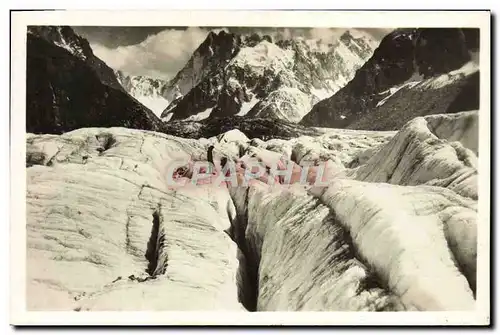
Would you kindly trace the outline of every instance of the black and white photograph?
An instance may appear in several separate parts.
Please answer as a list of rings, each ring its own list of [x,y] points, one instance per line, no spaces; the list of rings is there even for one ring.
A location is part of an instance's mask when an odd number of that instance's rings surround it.
[[[489,11],[464,12],[247,12],[159,13],[128,20],[131,15],[115,15],[106,20],[104,13],[40,13],[13,13],[12,57],[13,123],[13,150],[18,166],[12,169],[22,186],[15,190],[18,220],[11,222],[11,241],[16,241],[14,257],[20,262],[11,278],[15,302],[13,320],[26,324],[46,323],[34,312],[54,313],[53,323],[64,323],[91,318],[99,312],[160,313],[154,324],[360,324],[373,322],[390,325],[418,323],[481,325],[489,324],[490,158],[490,15]],[[142,324],[123,314],[109,319],[97,316],[94,324]],[[300,312],[331,312],[319,320],[306,321]],[[167,316],[175,312],[188,312],[182,320]],[[204,312],[217,313],[221,316],[208,322]]]

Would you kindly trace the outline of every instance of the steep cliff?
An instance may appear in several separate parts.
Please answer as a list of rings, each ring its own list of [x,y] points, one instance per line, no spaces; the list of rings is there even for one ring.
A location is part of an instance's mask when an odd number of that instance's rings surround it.
[[[26,128],[28,132],[58,134],[83,127],[99,126],[104,127],[120,126],[158,131],[162,129],[162,123],[151,111],[129,95],[118,82],[112,70],[93,54],[86,40],[74,34],[69,27],[38,26],[29,28],[27,38],[27,85],[26,108]]]

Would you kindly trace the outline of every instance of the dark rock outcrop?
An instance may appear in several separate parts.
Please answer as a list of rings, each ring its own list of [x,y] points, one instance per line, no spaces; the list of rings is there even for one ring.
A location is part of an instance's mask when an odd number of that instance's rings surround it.
[[[94,55],[89,48],[87,41],[79,37],[71,40],[67,36],[72,36],[68,31],[69,27],[37,27],[33,31],[29,32],[27,38],[27,85],[26,108],[26,127],[28,132],[37,133],[53,133],[57,134],[84,127],[109,127],[118,126],[158,131],[162,129],[162,123],[150,110],[126,93],[115,77],[112,69]],[[61,32],[60,36],[55,32]]]
[[[315,136],[322,133],[313,128],[304,127],[293,123],[282,120],[274,120],[262,118],[250,118],[242,117],[232,116],[220,118],[213,118],[200,121],[177,121],[169,122],[164,125],[164,133],[180,137],[197,139],[200,138],[208,138],[233,129],[238,129],[250,138],[258,138],[262,140],[277,139],[288,139],[304,135],[311,136]]]
[[[86,39],[76,34],[70,26],[30,26],[28,29],[28,33],[44,39],[48,42],[56,45],[66,50],[86,63],[91,70],[96,73],[102,83],[113,88],[124,91],[124,89],[117,79],[113,70],[105,64],[106,63],[99,58],[95,56],[89,43]]]

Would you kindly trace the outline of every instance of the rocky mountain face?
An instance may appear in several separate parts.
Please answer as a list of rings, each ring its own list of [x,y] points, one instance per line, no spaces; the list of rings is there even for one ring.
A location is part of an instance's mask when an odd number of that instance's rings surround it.
[[[28,28],[27,43],[27,74],[26,123],[27,131],[35,133],[60,133],[84,127],[95,126],[107,127],[118,126],[150,130],[161,130],[162,122],[147,108],[127,93],[118,81],[112,69],[94,55],[87,41],[75,34],[70,27],[37,26]]]
[[[376,44],[365,36],[355,37],[348,31],[333,43],[328,44],[318,40],[297,39],[273,41],[271,37],[258,35],[242,36],[222,31],[218,33],[211,32],[195,52],[184,68],[169,82],[165,96],[171,103],[160,116],[165,120],[188,120],[197,121],[207,118],[230,116],[241,116],[280,119],[292,122],[298,122],[314,103],[333,94],[342,87],[353,77],[355,72],[371,55]]]
[[[166,90],[168,81],[156,78],[152,78],[144,76],[133,76],[125,74],[121,71],[117,70],[115,74],[118,81],[129,94],[154,112],[159,117],[164,110],[169,105],[168,100],[164,97]]]
[[[27,134],[27,187],[26,200],[27,222],[27,310],[127,311],[197,310],[268,311],[475,311],[478,204],[478,115],[476,111],[414,118],[397,132],[385,132],[333,129],[289,139],[253,140],[235,128],[209,138],[187,139],[155,132],[121,128],[83,128],[57,136]],[[225,158],[240,165],[255,157],[269,169],[278,162],[291,161],[294,174],[289,184],[269,185],[269,172],[265,172],[253,183],[241,184],[241,169],[235,182],[213,183],[215,175],[207,177],[207,183],[195,184],[190,161],[205,161],[209,146],[214,146],[214,162]],[[308,181],[322,180],[321,186],[298,184],[304,160],[327,162],[327,168],[320,173],[319,166],[311,166],[306,175]],[[167,175],[174,173],[178,183],[192,183],[173,187],[167,184]],[[177,175],[171,163],[176,162],[185,173]]]
[[[444,113],[451,113],[468,110],[475,110],[479,108],[479,64],[478,60],[479,40],[479,29],[439,28],[421,28],[419,29],[397,29],[384,38],[369,60],[357,72],[353,79],[344,87],[332,96],[317,103],[308,114],[299,122],[304,125],[359,129],[394,130],[401,128],[406,122],[417,116]]]

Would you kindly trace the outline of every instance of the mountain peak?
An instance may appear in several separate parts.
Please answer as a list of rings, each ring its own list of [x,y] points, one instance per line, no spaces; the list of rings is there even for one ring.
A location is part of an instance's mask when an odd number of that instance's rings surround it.
[[[88,127],[110,127],[114,126],[129,127],[152,130],[158,130],[162,129],[162,123],[151,111],[127,94],[118,81],[112,69],[92,53],[87,51],[88,42],[74,33],[70,27],[62,27],[45,26],[41,27],[30,27],[27,36],[27,65],[26,74],[27,78],[26,97],[26,128],[28,132],[39,133],[60,133],[79,128]]]
[[[473,48],[476,44],[474,31],[465,33],[459,28],[404,28],[395,30],[384,37],[370,59],[357,71],[356,75],[347,85],[330,97],[317,103],[300,122],[305,125],[314,126],[325,125],[338,128],[353,127],[360,129],[367,129],[371,127],[395,127],[413,117],[428,114],[430,110],[446,110],[451,102],[464,87],[470,91],[469,100],[475,102],[475,76],[469,75],[474,72],[457,70],[472,60],[468,48]],[[392,96],[402,96],[409,91],[405,99],[414,99],[419,96],[420,101],[406,102],[405,107],[394,106],[396,99],[392,99],[387,103]],[[357,39],[353,39],[347,47],[352,48],[359,43]],[[407,112],[405,116],[396,119],[393,114]],[[442,74],[450,78],[435,79]],[[441,84],[429,82],[437,79]],[[472,40],[467,44],[466,35]],[[452,71],[461,72],[453,76]],[[362,124],[357,121],[364,120]]]
[[[240,36],[239,35],[227,32],[225,30],[221,30],[217,32],[213,31],[210,31],[204,41],[200,45],[197,50],[201,51],[206,49],[211,46],[225,45],[230,44],[234,44],[235,41],[239,40]]]
[[[353,39],[354,38],[349,30],[347,30],[341,35],[340,40],[344,41],[345,40]]]
[[[211,30],[207,35],[206,40],[214,41],[218,39],[222,39],[235,34],[228,33],[227,31],[223,30],[215,31]]]
[[[353,77],[355,72],[370,56],[375,48],[363,37],[355,39],[349,34],[344,35],[345,42],[339,40],[337,44],[327,44],[317,39],[298,38],[273,42],[271,36],[254,33],[249,35],[240,35],[221,31],[220,33],[211,32],[183,68],[169,84],[165,96],[172,104],[161,115],[172,120],[203,117],[220,117],[234,115],[258,116],[263,114],[296,122],[300,120],[303,114],[310,110],[311,104],[331,95],[343,86]]]
[[[86,39],[80,36],[69,26],[28,26],[28,34],[42,39],[51,44],[63,49],[86,63],[95,73],[99,77],[100,81],[106,85],[125,92],[123,88],[119,83],[113,70],[106,65],[102,60],[95,56],[89,43]]]
[[[94,56],[93,52],[87,40],[84,38],[76,34],[72,28],[68,26],[28,26],[28,33],[44,39],[49,42],[65,49],[75,56],[83,60],[90,58]]]
[[[206,39],[202,42],[194,52],[186,64],[169,83],[165,94],[165,98],[172,103],[179,95],[185,95],[203,79],[206,75],[223,67],[239,52],[242,42],[241,36],[222,30],[218,32],[210,31],[207,35]]]

